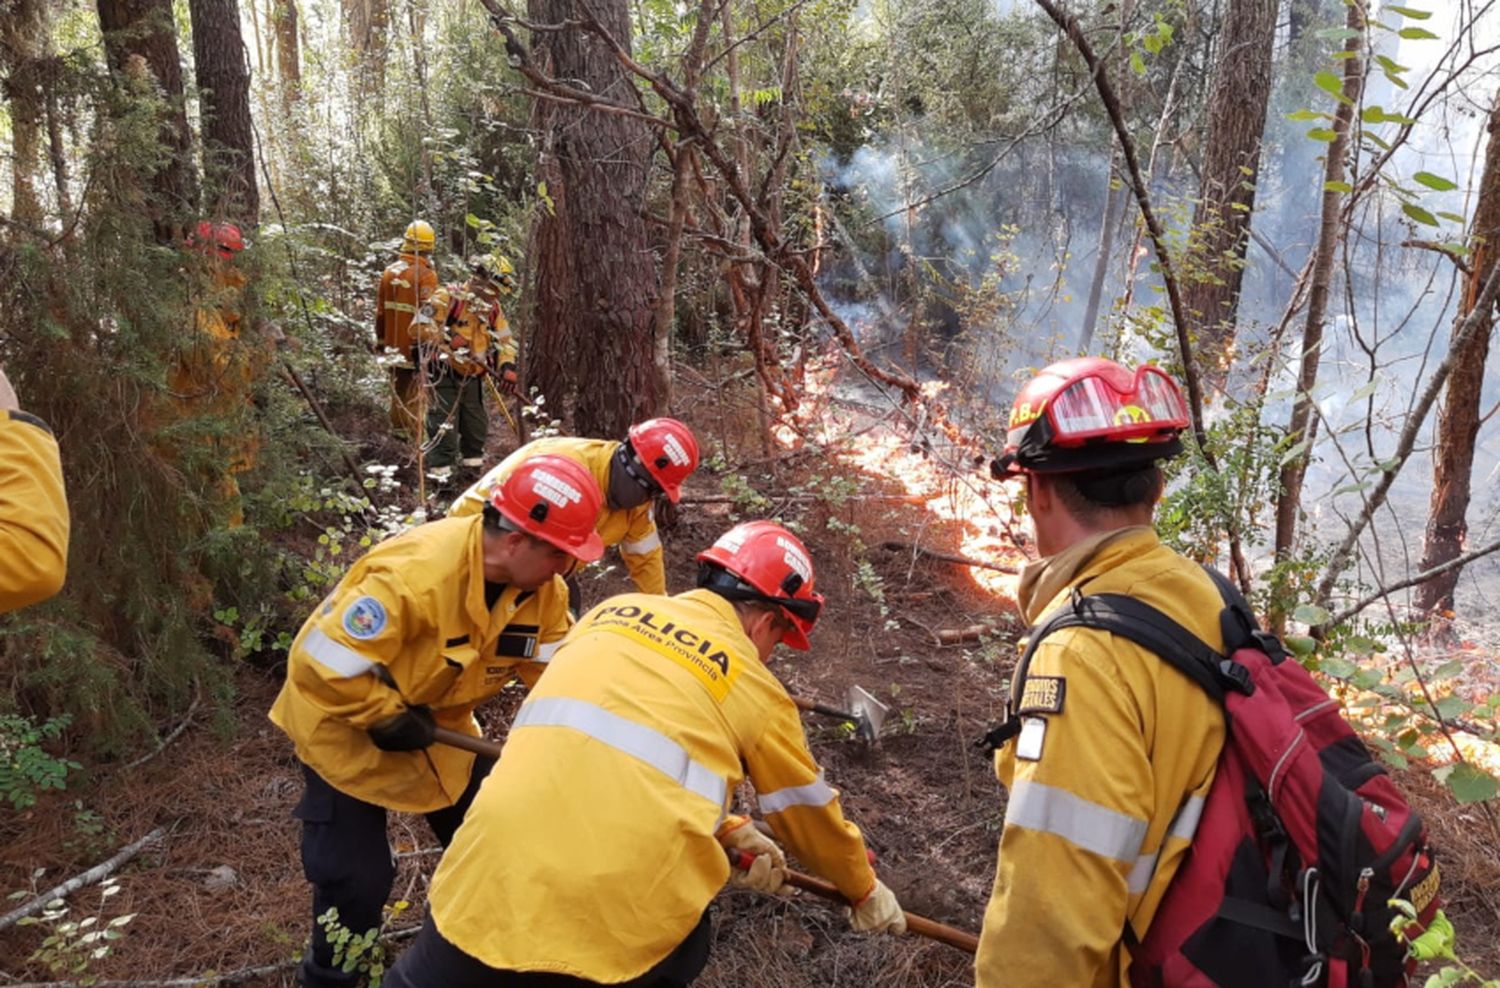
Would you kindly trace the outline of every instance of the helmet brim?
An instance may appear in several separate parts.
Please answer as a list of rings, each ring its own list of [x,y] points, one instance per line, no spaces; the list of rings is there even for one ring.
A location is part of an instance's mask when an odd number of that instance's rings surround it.
[[[594,563],[603,556],[605,546],[601,537],[596,530],[591,530],[580,544],[572,544],[565,540],[532,529],[530,520],[514,511],[509,504],[496,505],[497,510],[522,533],[541,540],[563,551],[583,563]]]

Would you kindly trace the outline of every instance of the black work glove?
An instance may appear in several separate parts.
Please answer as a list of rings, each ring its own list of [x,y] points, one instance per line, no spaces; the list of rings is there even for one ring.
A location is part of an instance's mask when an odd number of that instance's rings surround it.
[[[411,751],[425,749],[435,742],[435,720],[430,708],[424,705],[409,706],[401,713],[373,725],[368,732],[377,748],[386,751]]]

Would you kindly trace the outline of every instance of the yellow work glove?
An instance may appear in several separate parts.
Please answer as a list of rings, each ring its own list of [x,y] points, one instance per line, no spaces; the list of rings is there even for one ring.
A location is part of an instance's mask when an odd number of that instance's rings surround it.
[[[731,884],[774,895],[781,891],[786,878],[786,861],[783,851],[774,841],[760,833],[748,817],[735,817],[726,822],[730,829],[719,833],[719,840],[724,847],[754,855],[754,861],[747,870],[736,866],[732,868]]]
[[[906,921],[904,913],[894,893],[882,882],[877,879],[874,889],[850,911],[850,923],[854,930],[902,934],[906,932]]]

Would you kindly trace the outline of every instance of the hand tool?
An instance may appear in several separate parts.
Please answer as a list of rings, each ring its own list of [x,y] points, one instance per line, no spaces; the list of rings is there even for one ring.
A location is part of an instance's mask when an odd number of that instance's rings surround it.
[[[846,696],[847,710],[832,707],[807,698],[793,697],[794,703],[802,710],[855,723],[857,736],[862,740],[873,744],[878,740],[880,729],[889,710],[888,706],[880,701],[867,691],[856,685],[849,688]]]

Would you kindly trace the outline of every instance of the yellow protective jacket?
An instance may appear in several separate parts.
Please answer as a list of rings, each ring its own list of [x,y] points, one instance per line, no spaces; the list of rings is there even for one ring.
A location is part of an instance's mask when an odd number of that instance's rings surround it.
[[[301,630],[290,649],[287,678],[269,717],[293,740],[299,758],[342,792],[391,809],[424,813],[454,804],[467,785],[474,755],[442,744],[414,752],[381,752],[367,734],[369,727],[414,705],[429,705],[438,725],[479,737],[472,711],[514,679],[534,685],[569,626],[566,585],[557,577],[535,592],[506,588],[492,610],[485,607],[482,517],[446,519],[422,525],[375,547],[352,567]]]
[[[861,835],[842,815],[837,791],[827,784],[807,747],[797,709],[756,653],[731,604],[709,591],[696,590],[672,597],[630,594],[610,598],[583,616],[518,714],[501,757],[437,869],[429,894],[430,912],[442,936],[471,956],[500,969],[556,972],[607,984],[628,980],[650,969],[686,938],[730,873],[725,853],[716,836],[735,788],[747,775],[758,791],[760,810],[786,848],[852,900],[867,896],[875,882]]]
[[[417,341],[410,330],[413,319],[437,288],[438,280],[430,258],[413,253],[401,253],[396,261],[387,267],[378,280],[375,319],[375,333],[377,341],[404,354],[408,353]]]
[[[656,526],[651,502],[629,509],[610,508],[607,497],[596,522],[596,530],[606,546],[617,546],[635,585],[642,593],[665,594],[666,590],[662,543]],[[566,437],[537,439],[514,451],[461,495],[450,509],[449,514],[466,516],[481,513],[495,485],[508,476],[524,459],[543,454],[564,456],[581,464],[591,472],[602,491],[609,491],[611,460],[622,442]]]
[[[49,598],[60,590],[65,579],[69,536],[69,518],[58,446],[48,426],[39,419],[20,411],[0,412],[0,614]]]
[[[432,322],[417,330],[423,342],[439,344],[448,355],[447,366],[462,376],[477,376],[484,373],[484,364],[489,361],[494,368],[517,361],[517,343],[499,302],[485,302],[461,285],[448,285],[435,289],[423,310]]]
[[[1195,829],[1224,740],[1223,712],[1198,686],[1157,656],[1126,640],[1097,629],[1065,628],[1048,636],[1033,656],[1020,711],[1043,721],[996,753],[997,775],[1010,791],[993,893],[985,915],[976,965],[977,988],[1126,986],[1129,957],[1121,938],[1127,923],[1137,937],[1143,937]],[[1216,587],[1200,567],[1163,546],[1149,527],[1132,527],[1095,538],[1026,568],[1018,597],[1027,620],[1035,623],[1066,602],[1070,590],[1127,594],[1160,609],[1214,648],[1223,648],[1218,618],[1223,605]]]

